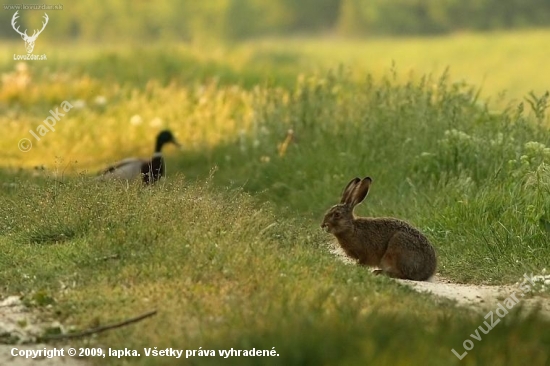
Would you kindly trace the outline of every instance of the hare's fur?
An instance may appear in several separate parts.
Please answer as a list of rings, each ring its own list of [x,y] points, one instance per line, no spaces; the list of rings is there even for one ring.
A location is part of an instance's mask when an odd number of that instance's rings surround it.
[[[362,180],[355,178],[347,185],[342,195],[341,202],[328,210],[321,226],[336,237],[340,245],[347,255],[357,260],[359,264],[372,267],[379,267],[377,274],[383,273],[391,277],[421,281],[427,280],[434,275],[437,262],[435,250],[426,237],[418,230],[406,222],[395,218],[379,218],[355,217],[353,213],[354,207],[366,197],[372,180],[368,176]]]

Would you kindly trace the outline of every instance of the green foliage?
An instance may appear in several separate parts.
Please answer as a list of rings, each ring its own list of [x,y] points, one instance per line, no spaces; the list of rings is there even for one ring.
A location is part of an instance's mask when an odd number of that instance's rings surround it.
[[[514,0],[486,0],[482,1],[472,0],[461,1],[453,0],[377,0],[365,2],[357,0],[341,0],[341,15],[338,21],[338,27],[343,33],[355,35],[386,34],[400,35],[421,34],[438,34],[466,30],[483,30],[506,29],[548,26],[549,4],[543,0],[522,1]]]
[[[50,305],[55,303],[55,301],[46,291],[42,290],[43,291],[37,291],[37,292],[33,294],[31,301],[32,304],[36,304],[38,306],[45,306]]]

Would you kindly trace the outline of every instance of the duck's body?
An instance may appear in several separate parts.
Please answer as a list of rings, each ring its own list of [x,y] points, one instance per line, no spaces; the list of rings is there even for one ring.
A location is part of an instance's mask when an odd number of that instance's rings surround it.
[[[157,137],[154,155],[150,160],[134,158],[128,158],[120,161],[108,167],[101,172],[101,177],[128,180],[132,180],[140,178],[144,184],[153,184],[165,175],[165,163],[161,151],[164,144],[168,143],[172,143],[178,146],[179,145],[170,131],[166,130],[161,132]]]

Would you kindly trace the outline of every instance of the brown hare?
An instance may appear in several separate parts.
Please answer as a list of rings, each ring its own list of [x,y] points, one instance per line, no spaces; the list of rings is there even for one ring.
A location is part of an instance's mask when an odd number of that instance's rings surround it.
[[[428,240],[421,232],[404,221],[394,218],[383,218],[355,217],[353,212],[355,207],[364,200],[368,193],[372,180],[369,176],[362,180],[358,178],[352,179],[343,191],[340,203],[330,208],[324,217],[321,227],[336,237],[340,245],[347,255],[355,259],[362,265],[382,268],[373,272],[379,274],[385,274],[391,277],[421,281],[427,280],[434,275],[437,262],[435,250]]]

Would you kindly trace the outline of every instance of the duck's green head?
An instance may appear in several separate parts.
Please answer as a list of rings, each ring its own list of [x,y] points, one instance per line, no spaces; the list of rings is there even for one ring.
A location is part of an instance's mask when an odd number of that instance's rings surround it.
[[[175,137],[170,130],[163,130],[165,131],[161,131],[157,137],[156,148],[155,150],[158,152],[162,149],[163,145],[167,144],[168,143],[172,143],[175,145],[179,147],[181,146],[177,141]]]

